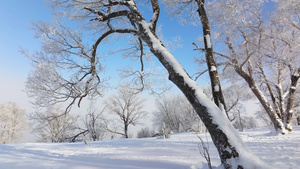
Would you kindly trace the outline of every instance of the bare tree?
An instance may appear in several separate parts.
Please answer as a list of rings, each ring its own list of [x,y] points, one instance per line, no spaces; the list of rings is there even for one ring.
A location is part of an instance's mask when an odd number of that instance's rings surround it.
[[[239,119],[234,122],[233,125],[236,129],[239,129],[239,131],[243,132],[245,128],[246,129],[254,129],[258,127],[258,125],[254,117],[242,116],[244,117],[239,117]]]
[[[101,111],[97,111],[96,109],[93,109],[93,106],[90,106],[90,107],[87,114],[85,116],[84,121],[83,119],[84,125],[84,126],[91,140],[96,141],[102,140],[106,131],[105,122],[104,112],[106,108],[105,106]],[[93,102],[92,103],[93,105]]]
[[[99,63],[97,57],[97,51],[99,48],[99,44],[112,35],[120,34],[132,36],[142,41],[165,68],[169,74],[169,78],[183,93],[187,98],[203,122],[210,133],[213,141],[218,150],[221,161],[225,168],[253,168],[262,166],[258,159],[244,144],[226,117],[216,105],[209,99],[203,93],[200,87],[190,77],[181,65],[169,51],[158,37],[156,31],[157,24],[160,13],[160,7],[157,0],[151,0],[152,16],[148,23],[136,4],[140,1],[128,0],[113,1],[115,0],[87,1],[83,0],[77,1],[53,0],[51,5],[56,9],[58,14],[62,16],[66,16],[74,20],[80,20],[83,24],[88,32],[97,32],[97,36],[90,47],[85,48],[81,48],[82,45],[69,45],[65,48],[61,47],[66,43],[53,42],[59,46],[54,49],[60,49],[53,53],[45,51],[48,55],[38,54],[39,58],[48,58],[52,56],[64,56],[59,58],[58,62],[54,62],[52,70],[55,76],[60,77],[54,68],[65,61],[69,61],[72,57],[71,50],[78,49],[80,55],[87,59],[84,65],[80,67],[76,60],[72,60],[72,65],[77,67],[80,72],[74,74],[82,76],[74,76],[73,81],[57,78],[49,83],[44,83],[44,81],[50,81],[44,77],[40,83],[38,79],[41,77],[34,78],[28,87],[33,91],[31,92],[40,95],[35,91],[43,90],[42,94],[48,94],[52,99],[56,100],[60,98],[59,92],[62,92],[63,100],[70,99],[73,104],[76,100],[79,105],[81,99],[90,94],[95,94],[99,86],[99,78],[97,70],[95,66]],[[50,37],[43,36],[45,45],[51,42],[52,33]],[[55,90],[57,95],[53,96],[49,95],[50,91],[47,89]],[[245,161],[251,161],[251,166],[245,166]],[[42,60],[36,59],[39,66]],[[72,39],[62,38],[63,40],[72,41]],[[78,57],[78,52],[73,54]],[[88,65],[88,68],[83,66]],[[60,34],[55,33],[56,36]]]
[[[140,138],[144,138],[156,136],[154,135],[156,134],[154,130],[150,130],[148,127],[144,127],[146,128],[142,128],[137,134],[137,137]]]
[[[258,120],[262,120],[262,122],[263,122],[265,126],[267,126],[271,128],[273,125],[273,124],[269,116],[267,115],[269,114],[266,114],[264,109],[261,107],[260,110],[258,110],[255,114],[255,115]]]
[[[3,104],[0,104],[0,143],[13,143],[20,140],[23,136],[23,132],[27,129],[27,122],[26,111],[22,109],[19,108],[16,104],[16,103],[11,102]]]
[[[41,112],[37,112],[34,114],[30,116],[30,118],[34,126],[33,127],[33,133],[38,137],[40,141],[45,142],[64,142],[69,141],[72,136],[74,136],[77,128],[77,124],[76,123],[78,118],[77,116],[73,116],[69,114],[64,114],[64,111],[60,109],[57,107],[52,107],[42,113]]]
[[[164,130],[170,132],[170,131],[175,132],[192,131],[199,132],[203,131],[201,119],[197,116],[196,115],[193,108],[186,98],[185,98],[180,95],[163,95],[156,99],[156,104],[157,110],[154,112],[153,125],[157,127],[161,132],[164,128]]]
[[[300,74],[300,56],[299,58],[300,51],[299,42],[300,30],[300,26],[299,19],[300,15],[299,10],[300,2],[295,0],[285,3],[278,0],[278,7],[276,13],[273,14],[271,22],[272,22],[270,31],[268,35],[271,40],[270,45],[273,50],[271,53],[267,53],[266,55],[271,58],[277,60],[278,71],[279,77],[285,76],[284,71],[289,72],[285,75],[290,78],[286,79],[287,85],[282,84],[286,89],[277,89],[280,91],[279,93],[281,109],[280,114],[282,119],[286,125],[286,129],[292,132],[292,127],[291,123],[294,112],[294,103],[296,90],[299,82]],[[285,83],[279,80],[279,88],[281,83]],[[286,108],[284,103],[286,100]],[[274,41],[279,44],[276,45]],[[284,80],[282,77],[282,81]]]
[[[42,44],[42,50],[31,55],[30,55],[24,50],[21,52],[31,59],[36,70],[29,75],[26,82],[26,92],[30,97],[35,98],[33,104],[38,107],[50,107],[56,104],[69,101],[69,105],[66,109],[67,113],[73,104],[77,103],[79,107],[82,99],[88,95],[100,95],[100,91],[104,80],[101,81],[98,73],[103,69],[96,55],[96,49],[98,45],[98,41],[91,47],[85,44],[84,40],[81,38],[84,36],[80,31],[76,30],[76,31],[59,23],[59,22],[54,26],[47,23],[40,22],[33,25],[36,31],[36,36],[44,39],[45,40]],[[60,72],[69,72],[65,74]]]
[[[246,110],[244,106],[246,101],[253,98],[254,96],[245,84],[243,84],[238,82],[236,83],[231,83],[229,87],[223,88],[223,92],[224,96],[226,99],[227,110],[226,110],[230,121],[238,120],[239,117],[241,113],[244,114],[245,110]],[[212,97],[212,94],[210,90],[205,88],[204,91],[207,95]]]
[[[145,100],[139,97],[137,93],[135,93],[135,90],[133,90],[125,86],[123,86],[118,90],[118,94],[112,96],[107,100],[105,104],[106,104],[110,113],[116,115],[120,118],[122,125],[123,132],[110,130],[112,132],[114,132],[121,135],[125,138],[129,138],[128,129],[129,125],[137,125],[139,124],[141,119],[146,117],[146,113],[143,109],[143,104]]]
[[[299,68],[298,45],[295,45],[298,40],[295,35],[299,33],[296,23],[291,24],[294,28],[275,21],[281,13],[277,11],[274,15],[275,20],[265,21],[261,11],[266,1],[260,0],[251,1],[247,0],[240,1],[226,0],[221,1],[213,1],[209,3],[210,15],[219,29],[218,36],[219,40],[223,41],[227,45],[229,54],[224,53],[214,52],[218,56],[218,60],[226,64],[225,68],[230,74],[234,71],[243,78],[262,105],[272,121],[275,129],[284,134],[287,128],[291,132],[290,120],[293,113],[292,108],[294,93],[299,77]],[[292,1],[287,4],[295,4],[299,2]],[[283,79],[289,75],[290,79]],[[292,13],[293,17],[298,14]],[[277,9],[282,9],[282,6]],[[295,29],[292,31],[289,29]]]

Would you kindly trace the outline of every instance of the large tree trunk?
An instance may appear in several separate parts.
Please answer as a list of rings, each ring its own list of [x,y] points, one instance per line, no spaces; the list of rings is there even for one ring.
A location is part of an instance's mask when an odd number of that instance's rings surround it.
[[[217,70],[217,66],[213,55],[213,49],[210,32],[210,26],[209,22],[204,5],[204,0],[195,0],[198,6],[198,11],[197,9],[202,24],[203,36],[204,37],[205,53],[206,61],[208,69],[210,79],[211,83],[212,93],[214,100],[215,104],[227,115],[228,119],[229,119],[225,102],[223,95],[219,78],[219,75]]]
[[[262,164],[258,158],[246,147],[241,139],[234,129],[229,121],[226,117],[216,105],[205,95],[201,89],[190,77],[179,63],[175,58],[164,46],[156,36],[154,32],[149,25],[144,19],[138,22],[140,37],[146,42],[149,47],[151,51],[159,60],[167,70],[169,74],[169,78],[183,93],[187,98],[205,125],[208,130],[217,149],[222,163],[226,169],[258,168],[261,167],[262,169]],[[245,162],[247,162],[247,166],[244,166]]]

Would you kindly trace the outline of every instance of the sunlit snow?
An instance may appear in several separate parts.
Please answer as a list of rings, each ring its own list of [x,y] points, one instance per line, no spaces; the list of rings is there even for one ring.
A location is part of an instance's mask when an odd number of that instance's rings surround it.
[[[200,141],[195,134],[191,132],[186,133],[172,134],[170,139],[153,138],[141,139],[129,139],[109,140],[97,142],[89,142],[87,146],[83,143],[40,143],[6,144],[0,145],[0,168],[3,169],[92,169],[207,169],[206,161],[199,153],[198,145]],[[300,127],[295,127],[294,133],[283,135],[277,135],[273,134],[267,129],[248,130],[239,134],[249,148],[258,156],[269,165],[276,166],[272,168],[291,169],[299,168],[300,164],[300,148],[296,148],[300,146]],[[208,143],[213,166],[219,166],[218,154],[209,138]],[[207,140],[206,134],[200,134],[203,140]]]

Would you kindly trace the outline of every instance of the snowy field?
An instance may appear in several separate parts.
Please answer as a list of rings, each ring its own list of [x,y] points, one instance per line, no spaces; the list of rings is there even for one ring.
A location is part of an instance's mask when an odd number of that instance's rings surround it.
[[[0,145],[0,168],[3,169],[207,169],[206,160],[199,154],[198,144],[199,140],[195,134],[191,133],[180,133],[171,135],[171,138],[165,140],[158,138],[136,139],[129,139],[109,140],[97,142],[89,142],[87,147],[84,143],[31,143],[4,145]],[[295,128],[295,131],[291,134],[276,136],[266,129],[249,130],[239,134],[253,152],[269,164],[274,166],[273,169],[295,169],[300,168],[300,128]],[[212,144],[211,140],[208,141],[213,166],[219,166],[219,162],[216,150]],[[201,134],[202,140],[206,140],[205,134]]]

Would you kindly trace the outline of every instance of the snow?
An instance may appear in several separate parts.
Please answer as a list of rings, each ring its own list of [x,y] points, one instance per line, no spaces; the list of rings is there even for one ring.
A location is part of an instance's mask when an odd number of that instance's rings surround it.
[[[213,72],[217,70],[215,66],[211,66],[211,70],[209,71]]]
[[[205,37],[207,44],[207,48],[212,48],[210,35],[205,35]]]
[[[63,169],[67,168],[74,169],[158,169],[208,169],[206,160],[199,153],[198,145],[200,142],[195,133],[190,132],[182,133],[172,134],[170,139],[153,138],[139,139],[128,139],[108,140],[96,142],[89,142],[87,146],[83,143],[33,143],[11,144],[4,144],[0,145],[0,169]],[[296,148],[300,146],[300,127],[295,127],[293,133],[282,135],[278,135],[271,133],[268,129],[263,128],[252,130],[247,130],[239,134],[242,139],[249,148],[258,156],[269,165],[274,168],[294,169],[300,166],[300,148]],[[221,169],[217,151],[214,147],[210,138],[206,139],[206,134],[198,134],[209,146],[209,150],[213,166],[219,169]]]
[[[214,87],[214,91],[219,92],[219,86],[217,85],[215,86]]]
[[[293,128],[291,124],[289,123],[287,123],[286,126],[287,129],[293,130]]]

